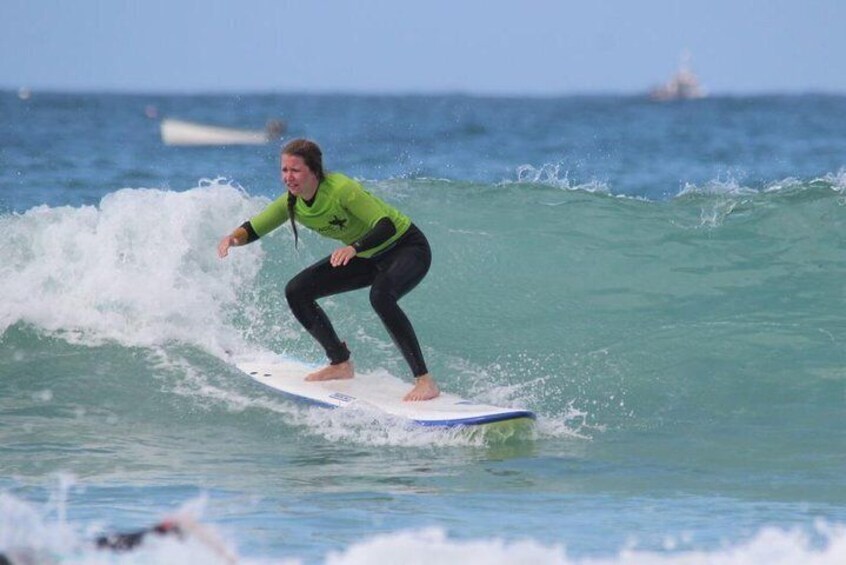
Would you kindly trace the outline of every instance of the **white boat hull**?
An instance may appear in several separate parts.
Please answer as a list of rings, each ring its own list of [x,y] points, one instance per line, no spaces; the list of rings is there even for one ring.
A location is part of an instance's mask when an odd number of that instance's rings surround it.
[[[163,119],[160,124],[161,137],[164,144],[179,146],[210,146],[233,145],[260,145],[269,142],[269,135],[263,130],[247,130],[213,126],[180,120],[172,119]]]

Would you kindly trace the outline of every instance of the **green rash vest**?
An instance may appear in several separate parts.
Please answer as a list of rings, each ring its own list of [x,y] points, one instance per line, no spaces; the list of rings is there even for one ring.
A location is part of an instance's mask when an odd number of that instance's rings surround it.
[[[302,198],[297,198],[295,206],[296,221],[305,226],[327,237],[342,241],[345,244],[350,245],[359,240],[372,229],[380,219],[388,217],[393,223],[397,231],[390,239],[377,247],[361,251],[357,256],[364,258],[369,258],[390,246],[406,232],[411,224],[411,220],[396,209],[370,194],[356,181],[340,173],[330,173],[320,184],[311,206],[307,205]],[[262,212],[249,220],[257,236],[262,237],[280,226],[288,219],[287,192],[266,207]]]

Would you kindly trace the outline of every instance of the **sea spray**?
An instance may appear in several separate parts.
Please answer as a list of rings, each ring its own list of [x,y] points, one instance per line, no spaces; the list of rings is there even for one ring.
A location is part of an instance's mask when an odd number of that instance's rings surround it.
[[[254,213],[263,204],[222,181],[210,181],[195,189],[181,192],[146,189],[125,189],[107,195],[97,207],[39,207],[20,214],[2,216],[0,225],[8,235],[0,249],[6,259],[0,268],[4,298],[0,326],[4,330],[16,322],[29,323],[49,332],[92,343],[112,340],[129,346],[161,344],[176,341],[196,344],[218,355],[234,345],[225,321],[243,289],[248,289],[260,266],[261,247],[245,248],[240,256],[224,263],[215,256],[216,238],[230,229],[234,219]]]

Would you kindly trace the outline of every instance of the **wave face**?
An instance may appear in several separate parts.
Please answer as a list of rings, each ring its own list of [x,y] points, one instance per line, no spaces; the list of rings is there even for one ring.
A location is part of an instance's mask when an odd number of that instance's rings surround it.
[[[582,116],[568,125],[584,140],[593,114],[613,108],[632,119],[640,142],[658,134],[641,123],[665,110],[626,99],[469,101],[463,98],[365,100],[346,99],[352,114],[383,103],[387,112],[415,116],[416,136],[384,119],[366,131],[367,152],[327,133],[328,145],[372,191],[410,215],[432,243],[434,261],[428,277],[401,302],[418,331],[429,366],[445,389],[481,401],[535,410],[539,416],[534,436],[510,441],[401,426],[365,409],[335,412],[295,405],[255,385],[233,368],[232,361],[256,357],[322,362],[322,353],[291,316],[284,298],[285,283],[301,269],[331,252],[333,244],[303,230],[298,250],[287,226],[221,260],[215,255],[218,238],[263,208],[278,192],[274,148],[175,151],[167,157],[138,130],[123,142],[154,163],[147,168],[95,136],[84,148],[101,161],[77,164],[68,131],[51,138],[23,126],[49,122],[36,106],[9,110],[16,119],[0,133],[21,143],[2,147],[20,178],[4,170],[0,232],[0,494],[0,524],[38,523],[26,532],[0,527],[0,551],[39,545],[28,532],[41,532],[50,553],[85,553],[84,539],[99,528],[144,526],[199,496],[205,500],[203,521],[224,523],[215,543],[247,558],[353,562],[436,546],[446,560],[527,559],[566,563],[593,558],[647,562],[727,559],[738,552],[757,563],[770,543],[799,558],[840,559],[846,518],[844,403],[846,399],[846,328],[842,314],[846,273],[846,175],[827,150],[838,147],[821,128],[813,164],[745,158],[754,175],[731,172],[730,159],[691,165],[690,145],[659,149],[655,175],[632,165],[646,150],[617,148],[600,158],[577,149],[543,149],[557,139],[558,113]],[[740,120],[721,138],[729,148],[765,114],[782,116],[756,143],[773,143],[772,155],[804,155],[780,130],[820,120],[807,99],[723,100],[702,108],[680,105],[664,112],[699,124],[716,115]],[[410,380],[407,369],[361,291],[322,302],[362,372],[386,371]],[[142,98],[101,98],[99,106],[54,95],[52,102],[32,98],[54,117],[102,111],[125,123]],[[542,131],[534,114],[507,136],[493,114],[511,117],[530,107],[551,122]],[[314,97],[312,106],[332,110],[311,125],[320,134],[340,112],[336,98]],[[163,549],[157,557],[218,555],[204,545]],[[229,173],[242,160],[251,171],[198,181],[205,174]],[[584,157],[578,167],[554,154],[563,151]],[[64,173],[47,158],[68,151]],[[55,493],[56,476],[70,483],[61,496]],[[188,104],[179,98],[157,100],[177,109]],[[226,108],[227,101],[211,97],[205,103]],[[820,107],[843,102],[822,97]],[[425,168],[414,163],[429,150]]]
[[[809,433],[822,445],[840,446],[846,437],[838,423],[843,401],[844,327],[836,305],[841,301],[846,264],[842,249],[844,195],[840,179],[833,177],[764,191],[691,189],[669,202],[658,203],[535,184],[484,185],[431,180],[374,182],[372,187],[385,198],[402,203],[431,239],[436,259],[430,275],[403,303],[417,327],[434,371],[450,389],[490,401],[530,407],[542,415],[540,433],[617,434],[635,439],[645,430],[682,430],[663,455],[672,461],[681,454],[706,466],[727,449],[741,449],[753,434],[766,449],[748,451],[740,466],[767,467],[777,460],[802,460],[807,454]],[[284,285],[297,271],[331,251],[331,245],[307,233],[298,252],[286,228],[222,261],[214,255],[216,236],[262,208],[268,201],[216,180],[182,192],[125,189],[106,196],[98,207],[41,207],[2,218],[4,306],[0,320],[11,360],[36,338],[50,337],[58,349],[79,345],[123,352],[138,348],[150,352],[183,347],[199,358],[202,373],[216,373],[234,356],[283,355],[320,363],[321,351],[294,321],[283,299]],[[352,349],[361,370],[385,370],[404,376],[407,371],[361,292],[326,300],[325,308]],[[118,373],[92,384],[92,397],[107,397],[113,385],[130,376]]]

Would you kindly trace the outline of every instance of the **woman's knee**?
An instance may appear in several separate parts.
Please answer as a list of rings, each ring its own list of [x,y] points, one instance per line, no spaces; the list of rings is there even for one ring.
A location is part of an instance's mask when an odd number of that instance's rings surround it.
[[[379,285],[375,285],[371,287],[369,298],[371,305],[377,313],[387,312],[396,307],[398,298],[394,292],[389,288]]]
[[[291,279],[286,285],[285,290],[285,294],[288,304],[310,299],[309,293],[309,289],[311,286],[307,281],[307,277],[303,276],[304,272]]]

